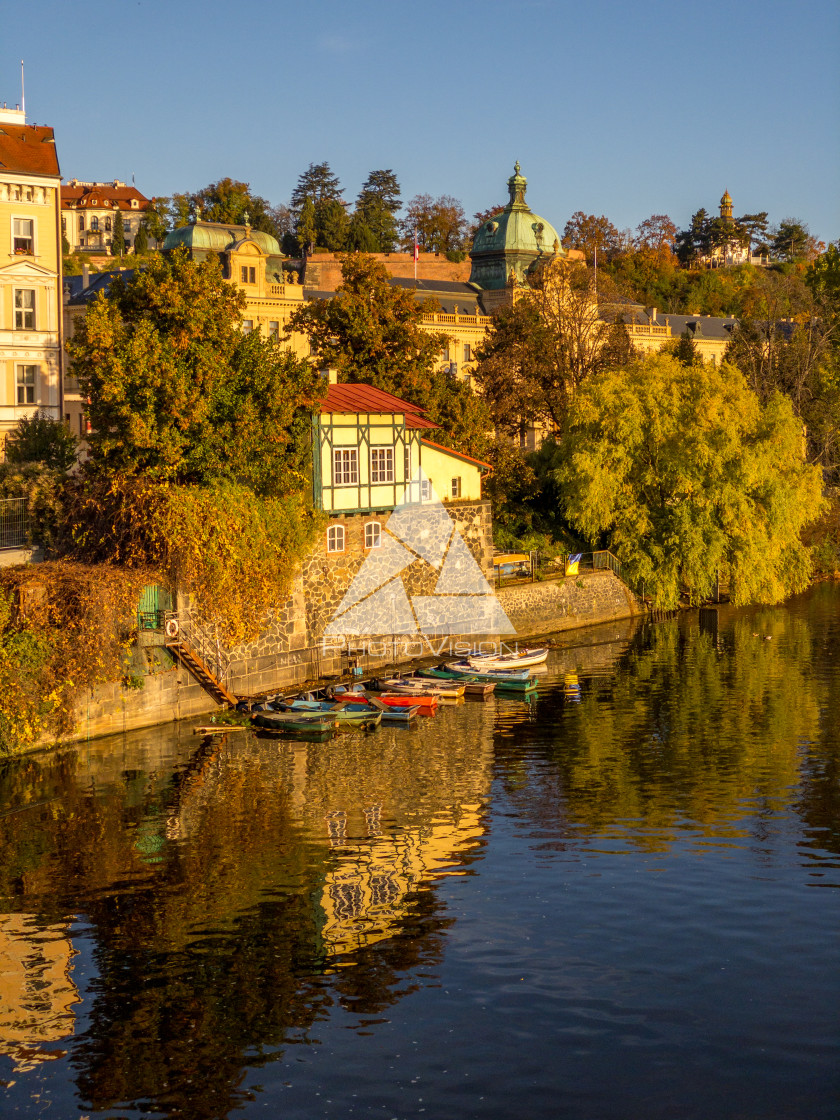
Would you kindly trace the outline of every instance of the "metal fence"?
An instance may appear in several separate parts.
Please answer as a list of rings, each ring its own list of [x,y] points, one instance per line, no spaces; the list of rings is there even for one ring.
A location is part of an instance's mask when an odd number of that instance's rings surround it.
[[[571,576],[587,571],[600,570],[610,570],[641,598],[644,598],[644,581],[633,581],[620,561],[608,549],[588,553],[572,554],[568,553],[555,556],[549,556],[539,552],[527,554],[506,554],[506,562],[500,563],[501,557],[497,557],[494,563],[494,582],[496,588]]]
[[[29,524],[26,498],[12,498],[0,500],[0,549],[7,549],[24,547],[28,544]]]

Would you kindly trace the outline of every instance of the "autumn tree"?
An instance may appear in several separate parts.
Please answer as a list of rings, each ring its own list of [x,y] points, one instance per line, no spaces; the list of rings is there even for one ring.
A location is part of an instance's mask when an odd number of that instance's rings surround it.
[[[474,379],[489,402],[495,424],[513,435],[523,424],[538,423],[557,430],[563,426],[571,400],[582,382],[603,368],[625,363],[630,357],[629,338],[621,318],[618,294],[608,280],[602,277],[596,292],[594,273],[582,263],[560,260],[545,266],[533,279],[530,287],[518,293],[513,306],[498,311],[488,338],[477,347]]]
[[[463,207],[459,200],[445,194],[437,198],[428,194],[414,196],[406,205],[405,214],[399,224],[403,248],[412,248],[416,236],[421,250],[428,252],[449,252],[463,249],[465,242],[467,223]]]
[[[596,253],[606,253],[618,250],[620,237],[618,229],[603,215],[599,216],[578,211],[573,214],[564,227],[562,238],[563,247],[583,251],[588,262],[592,260]]]
[[[87,411],[94,430],[88,437],[90,471],[107,474],[140,475],[159,481],[205,484],[222,477],[245,482],[259,492],[281,491],[299,483],[301,449],[294,442],[305,437],[295,424],[318,395],[319,380],[308,363],[297,360],[275,340],[241,333],[243,295],[222,278],[221,266],[214,257],[198,264],[179,251],[165,259],[157,256],[130,277],[118,276],[111,281],[108,294],[92,302],[68,345],[74,374],[89,402]]]
[[[315,362],[319,367],[336,369],[341,381],[367,383],[419,403],[420,395],[428,389],[432,372],[439,358],[443,337],[427,333],[422,328],[423,308],[417,303],[413,291],[389,283],[389,274],[383,265],[362,253],[351,253],[342,259],[342,281],[331,299],[309,301],[293,315],[288,324],[288,333],[301,332],[308,337]]]
[[[674,241],[677,233],[677,228],[668,215],[662,214],[653,214],[642,222],[636,227],[635,248],[639,251],[652,257],[655,261],[665,263],[672,257]]]
[[[711,595],[718,571],[728,582],[733,603],[776,602],[808,585],[810,557],[800,540],[800,529],[821,512],[822,471],[804,461],[802,427],[788,399],[775,393],[763,406],[733,365],[685,367],[669,355],[660,354],[643,358],[620,370],[607,370],[584,384],[574,399],[559,472],[568,517],[584,538],[601,541],[625,564],[631,579],[642,580],[657,607],[674,607],[683,592],[695,603]]]

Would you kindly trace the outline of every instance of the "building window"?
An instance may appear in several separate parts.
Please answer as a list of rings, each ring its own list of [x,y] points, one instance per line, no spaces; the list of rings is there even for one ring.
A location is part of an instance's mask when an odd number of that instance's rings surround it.
[[[463,347],[463,361],[466,363],[472,361],[471,344],[465,343]]]
[[[67,229],[67,224],[66,217],[62,215],[61,222],[62,233],[66,235]]]
[[[411,475],[411,457],[410,446],[407,442],[404,446],[404,482],[409,482]]]
[[[394,482],[394,453],[392,447],[371,448],[370,458],[371,484]]]
[[[106,216],[105,221],[105,230],[109,233],[112,229],[112,220],[110,216]]]
[[[345,530],[343,525],[335,525],[329,527],[327,535],[327,553],[339,553],[344,551],[345,545]]]
[[[14,235],[13,250],[15,254],[26,255],[34,255],[34,220],[14,219],[13,225],[14,229]]]
[[[358,481],[358,454],[356,449],[334,449],[333,454],[333,481],[335,486],[348,485],[356,485]]]
[[[16,396],[18,405],[30,405],[35,403],[36,369],[38,368],[34,365],[18,365],[16,379],[17,391]]]
[[[256,283],[256,267],[241,266],[241,282],[245,284],[252,284]]]
[[[421,501],[426,502],[431,500],[431,482],[427,479],[421,479]]]
[[[461,498],[461,476],[451,478],[451,498]]]
[[[381,526],[379,522],[370,522],[365,525],[365,548],[370,549],[379,548],[381,545]]]
[[[14,294],[15,312],[15,330],[35,330],[35,291],[31,289],[16,289]]]
[[[253,320],[247,319],[243,320],[242,329],[244,334],[250,334],[253,330]]]
[[[99,220],[98,216],[93,216],[91,220],[90,229],[94,232],[99,232]]]
[[[85,217],[83,213],[78,216],[78,231],[85,231]]]
[[[268,326],[268,333],[269,337],[279,337],[279,321],[269,321]]]
[[[138,200],[136,199],[132,199],[131,202],[131,208],[136,209],[138,208]]]

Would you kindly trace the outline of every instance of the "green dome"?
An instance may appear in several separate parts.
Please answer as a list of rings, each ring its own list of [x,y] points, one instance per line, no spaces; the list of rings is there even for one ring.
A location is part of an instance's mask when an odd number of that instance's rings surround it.
[[[547,220],[532,212],[524,198],[527,185],[527,179],[520,174],[520,166],[516,162],[513,176],[508,180],[509,202],[504,209],[482,224],[475,236],[470,256],[473,263],[470,281],[485,289],[497,289],[506,287],[512,269],[518,282],[524,282],[526,275],[536,262],[558,255],[564,255],[557,231]]]
[[[184,247],[194,252],[203,253],[212,252],[219,253],[228,251],[242,240],[249,239],[257,244],[267,256],[281,256],[281,249],[276,239],[268,233],[251,229],[246,232],[246,226],[228,225],[200,221],[171,231],[167,234],[162,247],[164,251]]]

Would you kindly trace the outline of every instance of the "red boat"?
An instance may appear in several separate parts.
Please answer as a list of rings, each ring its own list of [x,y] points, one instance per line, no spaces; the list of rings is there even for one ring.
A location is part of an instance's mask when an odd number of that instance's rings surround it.
[[[419,706],[424,713],[437,711],[438,703],[438,696],[422,693],[416,695],[404,693],[386,693],[368,693],[367,701],[376,700],[390,707]]]

